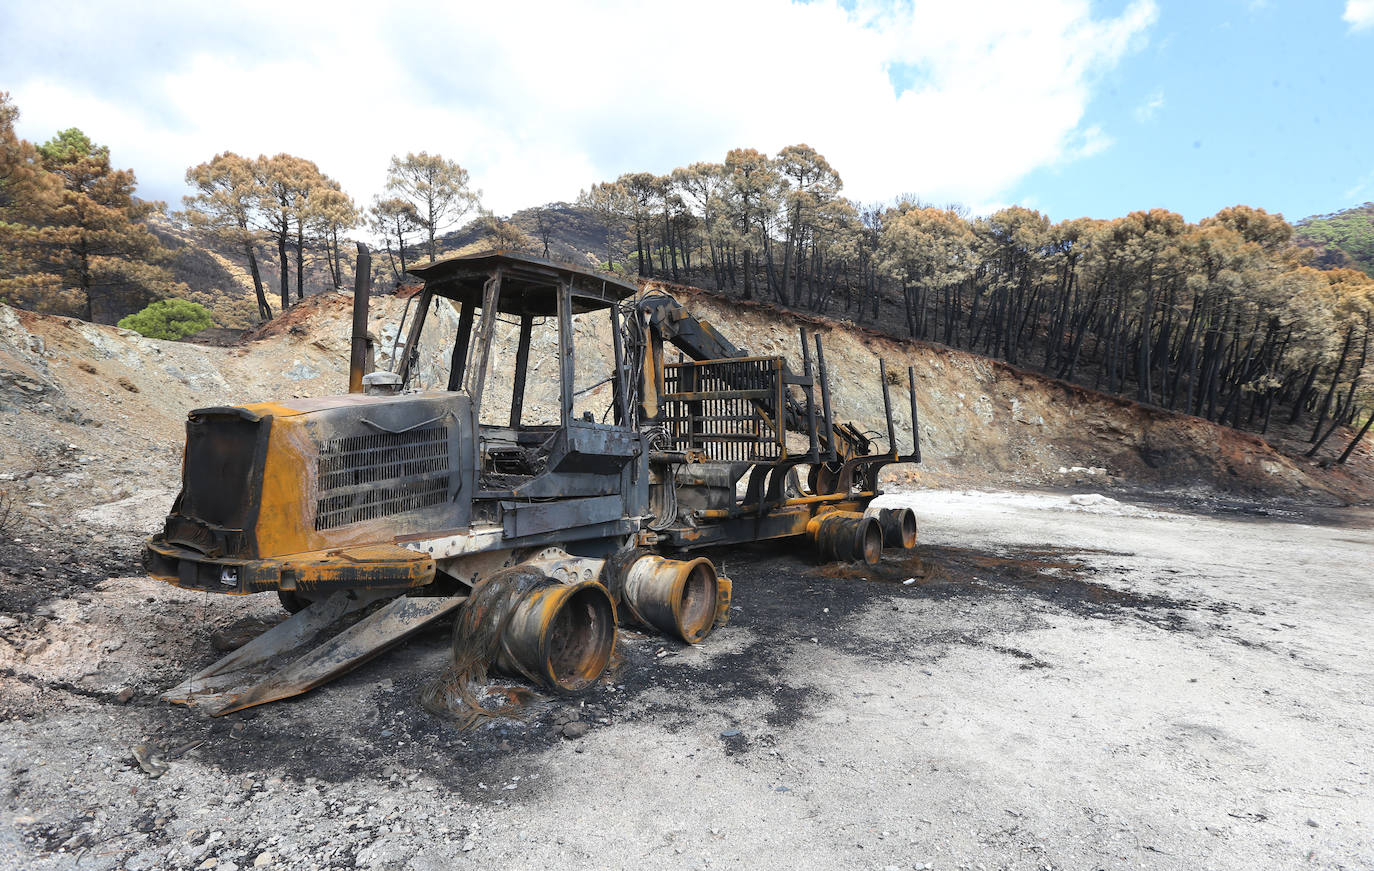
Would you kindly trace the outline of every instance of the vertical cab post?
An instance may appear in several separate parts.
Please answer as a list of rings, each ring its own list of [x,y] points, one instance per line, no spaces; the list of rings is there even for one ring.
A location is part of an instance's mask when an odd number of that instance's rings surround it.
[[[360,242],[357,245],[357,255],[355,269],[355,278],[348,393],[363,393],[363,377],[367,362],[367,324],[369,308],[370,282],[370,254],[366,245]]]
[[[475,307],[468,302],[463,302],[450,364],[450,373],[447,387],[448,391],[456,391],[461,387],[466,368],[469,348],[473,327]]]
[[[614,383],[616,410],[616,423],[621,426],[631,426],[631,419],[627,396],[628,391],[624,344],[621,332],[621,321],[618,306],[612,305],[610,311],[612,326],[613,348],[615,359],[615,368]]]
[[[463,384],[470,396],[474,421],[480,420],[480,408],[483,398],[485,381],[488,374],[488,361],[494,334],[502,276],[501,268],[497,267],[483,285],[482,314],[477,329],[476,342]]]
[[[557,294],[559,361],[561,386],[560,397],[561,412],[560,417],[562,426],[567,427],[572,420],[573,414],[574,371],[572,319],[572,286],[570,281],[559,282]]]
[[[493,341],[503,272],[498,265],[483,285],[482,308],[481,318],[477,327],[476,343],[471,353],[472,358],[465,373],[463,386],[469,393],[472,432],[480,433],[481,407],[488,366],[489,354]],[[473,468],[480,469],[482,461],[482,438],[473,438]]]
[[[533,325],[533,315],[522,314],[520,324],[514,374],[514,381],[510,411],[509,425],[513,430],[519,427],[523,412],[523,405],[526,388],[529,356]]]
[[[411,326],[402,354],[399,370],[401,381],[400,391],[404,391],[410,379],[412,362],[428,313],[433,296],[433,292],[427,285],[421,293],[416,314]]]

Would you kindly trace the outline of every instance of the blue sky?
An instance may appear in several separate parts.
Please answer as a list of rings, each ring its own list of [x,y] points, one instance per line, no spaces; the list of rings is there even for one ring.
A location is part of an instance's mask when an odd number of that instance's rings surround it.
[[[1374,200],[1374,0],[961,0],[694,0],[690,7],[628,0],[523,0],[519,5],[396,0],[385,7],[346,0],[224,0],[218,3],[0,0],[0,84],[21,108],[20,135],[39,142],[72,125],[111,147],[115,164],[137,170],[142,195],[180,205],[185,169],[227,149],[250,155],[288,152],[312,159],[365,206],[381,189],[389,156],[414,151],[438,152],[468,167],[487,207],[502,214],[542,202],[573,199],[585,186],[632,171],[664,172],[744,146],[770,153],[803,141],[825,154],[842,175],[847,195],[870,203],[909,193],[936,204],[962,202],[978,214],[1018,202],[1055,218],[1118,216],[1139,208],[1165,207],[1193,221],[1242,202],[1298,218]]]
[[[1088,123],[1100,125],[1113,142],[1100,152],[1062,166],[1036,168],[1014,187],[1009,198],[1061,217],[1118,215],[1137,208],[1165,207],[1193,221],[1241,202],[1281,212],[1292,221],[1374,199],[1374,26],[1355,30],[1342,17],[1342,2],[1162,2],[1144,48],[1123,57],[1097,84],[1085,115]]]

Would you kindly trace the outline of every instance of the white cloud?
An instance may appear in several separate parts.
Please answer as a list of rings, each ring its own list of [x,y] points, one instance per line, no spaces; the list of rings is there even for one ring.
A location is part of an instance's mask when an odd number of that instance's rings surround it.
[[[1154,0],[1135,0],[1117,17],[1095,18],[1087,0],[948,2],[941,0],[863,0],[847,11],[834,0],[698,0],[687,7],[615,0],[599,3],[533,0],[520,4],[391,5],[383,18],[374,7],[253,1],[218,7],[147,3],[102,11],[54,2],[0,10],[0,27],[16,49],[0,60],[0,74],[23,113],[20,133],[37,140],[74,124],[111,148],[117,163],[137,169],[144,194],[179,202],[185,168],[227,149],[247,154],[289,152],[311,158],[363,203],[380,189],[389,155],[426,149],[458,160],[469,169],[488,206],[502,213],[553,199],[571,199],[588,184],[638,169],[660,172],[697,160],[720,160],[731,146],[771,151],[804,141],[826,155],[844,177],[848,195],[871,201],[909,190],[930,201],[995,202],[1032,170],[1097,153],[1112,139],[1084,118],[1096,78],[1134,48],[1156,19]],[[914,77],[893,87],[889,69],[913,70]]]
[[[1091,157],[1104,151],[1114,144],[1114,140],[1097,125],[1092,125],[1075,133],[1061,158],[1061,163]]]
[[[1162,91],[1156,91],[1142,104],[1135,109],[1134,113],[1136,120],[1140,123],[1145,123],[1153,119],[1159,110],[1165,106],[1165,98]]]
[[[1349,24],[1352,30],[1363,30],[1374,26],[1374,0],[1347,0],[1342,19]]]

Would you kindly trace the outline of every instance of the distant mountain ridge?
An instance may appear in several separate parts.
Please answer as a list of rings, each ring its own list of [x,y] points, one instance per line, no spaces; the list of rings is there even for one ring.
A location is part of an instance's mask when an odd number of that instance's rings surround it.
[[[555,202],[516,211],[504,220],[528,237],[528,251],[557,261],[594,265],[602,259],[599,255],[605,248],[605,230],[588,210],[565,202]],[[469,253],[465,249],[490,246],[486,241],[491,233],[483,219],[477,219],[440,237],[444,254]]]

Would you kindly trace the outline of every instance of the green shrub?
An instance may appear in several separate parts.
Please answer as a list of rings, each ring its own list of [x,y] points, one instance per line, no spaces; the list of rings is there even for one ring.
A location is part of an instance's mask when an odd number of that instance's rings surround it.
[[[208,309],[198,303],[179,299],[168,299],[153,302],[140,312],[125,317],[118,322],[118,327],[136,331],[146,337],[167,340],[176,340],[195,333],[213,325],[213,319]]]

